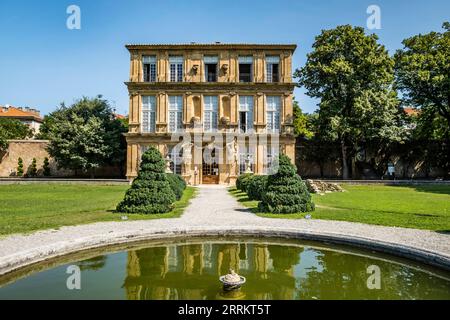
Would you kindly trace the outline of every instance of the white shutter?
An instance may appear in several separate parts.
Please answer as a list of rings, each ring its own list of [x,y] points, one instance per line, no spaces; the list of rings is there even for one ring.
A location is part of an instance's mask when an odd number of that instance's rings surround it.
[[[183,107],[182,96],[169,96],[169,131],[171,132],[175,132],[181,130],[183,127],[182,119],[183,113]]]
[[[142,132],[147,133],[154,133],[156,130],[156,100],[155,96],[142,96]]]
[[[203,119],[204,127],[204,131],[210,131],[217,130],[218,128],[218,97],[216,96],[204,96],[204,115]]]

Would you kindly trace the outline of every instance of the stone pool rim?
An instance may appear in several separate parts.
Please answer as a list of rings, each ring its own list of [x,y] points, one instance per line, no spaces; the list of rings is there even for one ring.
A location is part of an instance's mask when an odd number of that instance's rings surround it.
[[[270,239],[270,238],[312,241],[320,243],[328,243],[374,251],[390,255],[394,257],[404,258],[450,272],[450,256],[414,246],[385,241],[369,237],[365,237],[335,233],[331,233],[284,228],[242,227],[192,227],[190,228],[175,228],[160,230],[141,230],[137,232],[107,233],[89,236],[67,241],[60,241],[28,250],[21,251],[15,254],[0,258],[0,276],[4,276],[39,263],[77,253],[98,249],[106,249],[119,245],[131,244],[153,240],[179,240],[195,238],[228,237],[234,238],[247,237],[262,239]]]

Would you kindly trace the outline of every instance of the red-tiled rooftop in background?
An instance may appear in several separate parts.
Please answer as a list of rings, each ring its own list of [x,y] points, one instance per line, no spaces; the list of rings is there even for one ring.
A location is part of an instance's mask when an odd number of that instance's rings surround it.
[[[115,114],[116,119],[123,119],[128,118],[126,116],[119,114]]]
[[[9,106],[0,106],[0,117],[6,118],[25,119],[30,119],[34,120],[38,122],[42,122],[43,120],[38,110],[30,108],[25,108]]]
[[[416,116],[418,115],[420,111],[418,109],[410,107],[406,107],[404,108],[403,108],[405,113],[409,116]]]

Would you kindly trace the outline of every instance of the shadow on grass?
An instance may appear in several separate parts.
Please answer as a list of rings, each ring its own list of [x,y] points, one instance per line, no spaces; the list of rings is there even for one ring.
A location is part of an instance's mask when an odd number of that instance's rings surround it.
[[[445,185],[435,184],[436,185],[430,184],[432,185],[424,184],[420,184],[420,182],[417,183],[419,184],[401,185],[402,184],[396,185],[391,185],[394,187],[400,187],[405,188],[414,189],[415,191],[428,193],[445,194],[450,195],[450,184]]]

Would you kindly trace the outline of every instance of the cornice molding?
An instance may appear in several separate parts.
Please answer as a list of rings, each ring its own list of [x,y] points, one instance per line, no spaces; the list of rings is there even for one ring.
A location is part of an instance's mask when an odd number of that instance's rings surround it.
[[[190,82],[158,82],[154,83],[138,82],[124,82],[130,92],[147,91],[156,91],[160,92],[173,91],[186,91],[191,93],[192,95],[194,91],[226,91],[232,93],[243,91],[278,91],[288,95],[292,93],[296,85],[293,83],[230,83],[224,82],[206,83],[198,82],[194,83]]]
[[[220,49],[231,50],[286,50],[292,52],[296,50],[297,46],[296,44],[232,44],[219,43],[209,44],[197,44],[194,43],[190,44],[128,44],[124,46],[130,51],[135,50],[209,50],[216,50]]]

